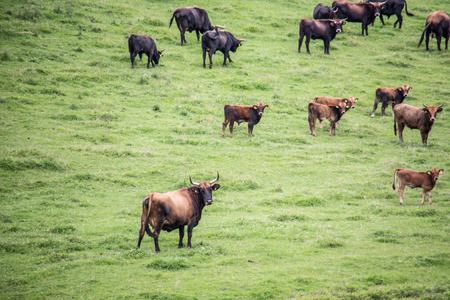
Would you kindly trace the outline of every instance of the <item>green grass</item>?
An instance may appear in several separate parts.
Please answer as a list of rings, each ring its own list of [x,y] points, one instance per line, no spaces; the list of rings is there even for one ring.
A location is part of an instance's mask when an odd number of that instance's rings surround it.
[[[433,38],[428,52],[417,46],[428,14],[437,10],[450,11],[450,5],[444,1],[408,1],[408,9],[415,17],[405,16],[402,30],[394,29],[395,15],[383,27],[378,19],[367,37],[360,37],[360,24],[349,22],[331,44],[329,56],[324,55],[321,40],[311,41],[311,54],[297,53],[299,20],[312,16],[315,1],[109,1],[22,1],[0,2],[0,235],[1,299],[117,298],[122,299],[297,299],[376,299],[399,298],[448,299],[450,292],[449,214],[450,210],[450,125],[448,117],[450,51],[438,52]],[[189,186],[189,174],[195,181],[212,180],[219,171],[221,188],[214,194],[214,204],[205,208],[199,226],[194,229],[191,249],[178,249],[178,232],[160,234],[161,253],[155,253],[152,238],[145,236],[140,250],[136,250],[143,199],[151,192],[163,192]],[[167,25],[175,8],[196,5],[207,9],[213,24],[220,24],[246,42],[231,56],[234,62],[223,68],[221,52],[213,56],[214,69],[203,69],[201,47],[193,33],[187,34],[187,45],[181,48],[178,29]],[[404,102],[415,106],[445,104],[424,148],[418,130],[405,130],[403,144],[394,135],[391,109],[383,119],[379,108],[374,119],[370,119],[376,87],[397,87],[406,83],[414,88]],[[334,137],[329,136],[329,123],[313,137],[308,133],[307,104],[316,96],[359,97],[356,108],[344,115]],[[445,170],[432,193],[434,204],[421,206],[421,189],[405,189],[404,206],[399,205],[397,191],[391,190],[394,169],[399,167],[423,171],[436,167]],[[235,139],[221,137],[224,104],[252,105],[261,101],[270,105],[250,138],[245,123],[235,127]],[[156,68],[146,69],[146,55],[132,70],[126,41],[130,34],[150,34],[164,54]]]

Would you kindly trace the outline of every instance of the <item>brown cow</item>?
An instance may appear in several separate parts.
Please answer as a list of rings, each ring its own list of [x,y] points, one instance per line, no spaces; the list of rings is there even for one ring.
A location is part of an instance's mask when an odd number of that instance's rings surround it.
[[[382,110],[382,117],[386,116],[385,115],[385,111],[390,102],[392,104],[392,108],[397,104],[402,103],[408,94],[412,87],[408,85],[404,85],[394,88],[376,88],[376,96],[374,102],[373,113],[372,111],[371,117],[373,118],[378,105],[381,101],[382,105],[381,112]]]
[[[314,103],[309,103],[308,108],[308,118],[310,129],[310,133],[314,136],[316,136],[315,127],[316,121],[317,119],[322,120],[326,119],[330,121],[330,134],[331,136],[335,135],[335,125],[340,119],[342,115],[346,113],[347,105],[343,102],[341,102],[337,105],[329,105]]]
[[[441,40],[443,36],[446,39],[445,44],[445,49],[448,50],[448,44],[450,37],[450,18],[448,14],[442,11],[438,11],[432,13],[428,15],[426,22],[426,26],[422,34],[418,47],[420,46],[424,38],[426,32],[426,50],[429,51],[429,40],[430,34],[435,35],[437,42],[437,46],[439,51],[441,51]]]
[[[346,111],[347,111],[352,108],[353,110],[355,107],[355,102],[357,102],[358,98],[351,97],[345,98],[322,97],[321,97],[315,97],[313,102],[317,103],[329,105],[335,105],[333,106],[339,105],[339,102],[343,102],[346,103]],[[320,128],[323,129],[323,120],[319,120],[320,122]],[[336,122],[336,129],[338,126],[339,122]]]
[[[248,134],[252,135],[254,125],[258,124],[264,112],[264,109],[269,106],[262,103],[260,103],[252,106],[247,106],[225,105],[224,108],[224,113],[225,119],[223,123],[222,130],[222,137],[226,136],[225,135],[225,129],[229,123],[229,128],[231,137],[233,137],[233,130],[234,122],[238,122],[238,125],[243,122],[248,122]]]
[[[421,204],[424,205],[424,199],[427,192],[430,205],[432,205],[431,194],[431,190],[434,188],[437,181],[444,170],[442,169],[439,170],[435,168],[429,171],[425,172],[418,172],[406,169],[399,168],[394,171],[393,190],[395,190],[395,178],[397,173],[399,183],[399,187],[398,191],[400,204],[403,205],[403,193],[406,186],[412,188],[416,188],[420,187],[423,189],[422,200]]]
[[[403,139],[402,133],[405,126],[409,127],[411,129],[419,129],[421,133],[423,145],[427,145],[428,134],[431,130],[433,125],[436,118],[437,113],[443,111],[442,105],[438,106],[430,106],[422,105],[425,107],[423,109],[404,104],[399,104],[393,107],[394,113],[394,130],[395,136],[397,133],[397,123],[398,127],[399,138],[402,143]]]
[[[184,188],[162,194],[160,193],[151,193],[143,202],[143,211],[141,219],[141,226],[137,248],[139,248],[145,232],[154,239],[156,253],[160,251],[158,240],[161,229],[169,232],[176,229],[179,229],[179,248],[183,247],[184,227],[188,225],[188,240],[187,247],[191,249],[191,240],[193,228],[198,225],[204,207],[213,203],[212,196],[212,191],[216,191],[221,186],[218,184],[214,184],[219,178],[219,173],[217,173],[217,178],[208,182],[197,183],[192,181],[190,176],[190,181],[193,186],[188,188]],[[148,224],[155,230],[152,233]]]

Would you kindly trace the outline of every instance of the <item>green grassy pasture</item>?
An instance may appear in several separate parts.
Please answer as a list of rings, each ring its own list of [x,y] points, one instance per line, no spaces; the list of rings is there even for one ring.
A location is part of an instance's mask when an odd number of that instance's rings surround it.
[[[70,298],[157,299],[384,299],[399,298],[446,299],[450,298],[450,133],[450,51],[438,51],[433,38],[429,52],[417,47],[428,13],[439,10],[450,11],[450,2],[408,0],[408,10],[416,16],[405,16],[402,30],[394,29],[395,15],[383,27],[378,19],[367,37],[360,37],[361,24],[349,22],[331,44],[330,56],[324,55],[321,40],[311,41],[311,55],[297,52],[299,20],[311,16],[317,1],[138,1],[47,1],[5,0],[0,3],[0,285],[2,299],[66,299]],[[189,185],[189,174],[196,181],[212,180],[219,171],[221,188],[214,194],[214,205],[205,208],[199,226],[194,229],[193,249],[177,249],[178,232],[160,234],[161,253],[155,253],[152,238],[145,236],[140,250],[136,250],[142,202],[149,193],[174,190]],[[214,69],[202,69],[202,50],[194,33],[186,33],[187,45],[181,48],[178,28],[168,25],[174,9],[196,5],[206,9],[213,24],[223,25],[238,38],[247,39],[232,57],[234,61],[224,68],[220,51],[214,56]],[[396,87],[404,84],[414,87],[404,102],[416,106],[445,104],[429,136],[427,148],[421,145],[420,131],[405,129],[403,144],[394,136],[392,110],[382,119],[380,109],[370,119],[376,87]],[[313,137],[308,132],[307,105],[315,96],[358,97],[357,107],[343,117],[334,137],[329,136],[329,123]],[[405,205],[400,207],[397,192],[392,190],[393,170],[400,167],[423,171],[436,167],[446,169],[432,192],[434,204],[421,206],[421,189],[405,190]],[[235,139],[221,137],[224,104],[251,105],[260,102],[270,105],[250,138],[245,124],[235,127]],[[146,69],[146,55],[132,70],[126,41],[130,34],[150,34],[164,54],[156,68]]]

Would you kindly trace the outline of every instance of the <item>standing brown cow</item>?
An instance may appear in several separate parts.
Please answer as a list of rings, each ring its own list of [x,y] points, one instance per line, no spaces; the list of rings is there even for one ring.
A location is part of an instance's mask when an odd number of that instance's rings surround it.
[[[419,129],[421,133],[423,145],[427,145],[428,134],[431,130],[433,125],[436,118],[437,113],[443,111],[442,105],[438,106],[430,106],[422,105],[425,107],[423,109],[404,104],[399,104],[393,107],[394,113],[394,132],[397,136],[397,123],[398,125],[398,132],[400,141],[403,142],[403,138],[402,134],[405,126],[409,127],[411,129]]]
[[[345,98],[324,97],[315,97],[314,100],[315,103],[330,105],[334,106],[339,105],[340,102],[344,102],[346,105],[346,112],[350,109],[354,109],[355,107],[355,102],[357,102],[358,98],[351,97]],[[323,129],[323,120],[319,120],[320,122],[320,128]],[[339,122],[336,122],[336,129],[338,126]]]
[[[428,15],[426,22],[426,26],[422,34],[418,47],[420,47],[426,33],[426,50],[429,51],[429,40],[430,34],[435,35],[436,37],[438,50],[441,51],[441,40],[443,36],[446,39],[445,44],[445,49],[448,50],[448,44],[450,37],[450,19],[449,15],[442,11],[438,11],[432,13]]]
[[[252,135],[254,125],[258,124],[262,117],[265,109],[269,106],[262,103],[260,103],[252,106],[247,106],[225,105],[224,108],[224,115],[225,119],[223,123],[222,130],[222,137],[226,136],[225,135],[225,129],[229,123],[229,128],[231,137],[233,137],[233,132],[234,122],[238,122],[238,125],[243,122],[248,122],[248,134]]]
[[[347,106],[344,102],[340,102],[338,105],[329,105],[314,103],[309,103],[308,108],[308,118],[310,129],[311,135],[316,136],[315,125],[317,119],[322,120],[330,120],[330,134],[331,136],[335,135],[335,128],[336,122],[338,122],[343,114],[346,112]]]
[[[408,85],[404,85],[394,88],[376,88],[376,96],[374,102],[373,111],[371,117],[373,118],[378,105],[381,101],[382,105],[381,112],[382,110],[382,117],[386,116],[385,115],[385,111],[390,102],[392,104],[392,108],[397,104],[402,103],[407,96],[409,91],[413,88]]]
[[[179,248],[183,247],[184,227],[188,225],[188,240],[187,247],[191,249],[191,241],[193,229],[200,221],[203,208],[213,203],[212,196],[212,191],[216,191],[220,188],[220,184],[214,184],[219,178],[219,173],[217,173],[217,178],[211,181],[199,183],[193,182],[190,176],[190,181],[193,186],[188,188],[184,188],[162,194],[160,193],[151,193],[143,202],[143,211],[141,219],[141,226],[137,248],[139,248],[145,232],[154,239],[155,251],[160,252],[158,240],[161,229],[169,232],[176,229],[179,229]],[[152,233],[148,224],[155,230]]]
[[[426,172],[418,172],[406,169],[397,168],[394,172],[393,186],[393,190],[395,190],[395,179],[397,173],[399,183],[399,187],[398,191],[400,204],[403,205],[403,195],[405,187],[407,186],[411,188],[417,188],[421,187],[423,189],[422,200],[421,204],[424,205],[424,201],[426,193],[428,193],[428,198],[430,205],[432,205],[431,194],[431,190],[434,188],[437,181],[444,170],[442,169],[439,170],[435,168]]]

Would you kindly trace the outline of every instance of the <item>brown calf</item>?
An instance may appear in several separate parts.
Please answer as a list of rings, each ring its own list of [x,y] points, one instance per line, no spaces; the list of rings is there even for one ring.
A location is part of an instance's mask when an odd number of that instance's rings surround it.
[[[347,106],[344,102],[341,102],[337,105],[329,105],[314,103],[309,103],[308,108],[308,118],[310,129],[311,135],[316,136],[315,127],[316,121],[317,119],[322,120],[330,120],[330,134],[331,136],[335,135],[335,128],[336,122],[338,122],[343,114],[346,112]]]
[[[260,103],[252,106],[247,106],[225,105],[224,108],[224,113],[225,119],[223,123],[222,130],[222,137],[226,136],[225,135],[225,129],[229,123],[229,128],[231,137],[233,137],[233,132],[234,122],[238,122],[238,125],[243,122],[248,122],[248,134],[252,135],[254,125],[258,124],[264,112],[264,109],[269,106],[262,103]]]
[[[395,88],[376,88],[376,96],[374,102],[373,113],[372,111],[371,117],[373,118],[378,105],[381,101],[382,105],[381,112],[382,110],[382,117],[384,117],[387,106],[391,103],[393,108],[397,104],[402,103],[408,94],[412,87],[407,85],[403,85]]]
[[[394,113],[394,130],[395,136],[397,133],[397,123],[398,125],[398,132],[400,141],[403,142],[403,137],[402,135],[404,127],[406,126],[412,129],[419,129],[421,133],[423,145],[427,145],[428,134],[431,130],[433,125],[436,118],[437,113],[443,110],[442,105],[438,106],[426,106],[425,104],[423,109],[404,104],[399,104],[393,107]]]
[[[322,97],[321,97],[315,97],[314,100],[315,103],[330,105],[334,106],[339,105],[340,102],[344,102],[346,105],[346,112],[350,109],[354,109],[355,107],[355,102],[357,102],[358,98],[351,97],[345,98]],[[320,120],[320,128],[323,129],[323,120]],[[338,126],[339,122],[336,122],[336,129]]]
[[[143,202],[143,210],[141,218],[141,226],[137,248],[138,250],[145,233],[145,232],[154,239],[155,251],[160,253],[159,242],[158,242],[161,229],[169,232],[176,229],[179,229],[179,248],[183,247],[184,228],[187,224],[188,230],[188,240],[187,247],[191,249],[191,241],[193,229],[200,221],[203,208],[213,203],[212,196],[212,192],[220,188],[220,184],[213,184],[220,178],[217,172],[217,178],[211,181],[199,183],[193,182],[190,176],[190,181],[193,186],[188,188],[183,188],[178,190],[165,193],[151,193]],[[151,232],[149,225],[155,230]]]
[[[397,168],[394,172],[393,186],[393,190],[395,190],[395,181],[396,173],[398,178],[399,183],[399,187],[398,191],[400,204],[403,205],[403,195],[405,187],[407,186],[411,188],[417,188],[421,187],[423,189],[422,200],[421,204],[424,205],[424,201],[426,193],[428,193],[428,198],[430,205],[432,205],[431,194],[431,190],[434,188],[437,181],[444,170],[442,169],[439,170],[435,168],[429,171],[425,172],[418,172],[406,169]]]

